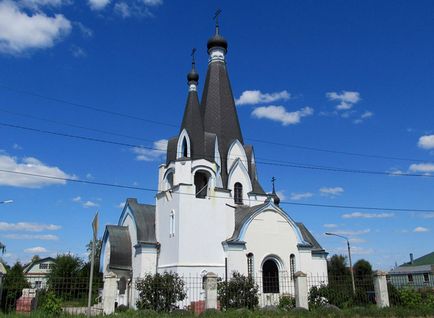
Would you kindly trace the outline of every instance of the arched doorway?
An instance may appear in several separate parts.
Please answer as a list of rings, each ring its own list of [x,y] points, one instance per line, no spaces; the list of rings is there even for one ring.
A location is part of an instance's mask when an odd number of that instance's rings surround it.
[[[263,263],[262,270],[262,277],[263,289],[263,293],[279,293],[279,273],[278,266],[277,262],[273,259],[268,259]]]

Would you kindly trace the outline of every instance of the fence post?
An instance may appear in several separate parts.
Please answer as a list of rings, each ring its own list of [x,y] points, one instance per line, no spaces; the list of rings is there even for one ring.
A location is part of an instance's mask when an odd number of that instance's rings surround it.
[[[374,283],[375,295],[377,306],[381,308],[385,307],[389,307],[389,298],[386,277],[387,273],[380,271],[375,271],[374,274]]]
[[[308,300],[308,293],[307,276],[306,274],[300,271],[299,271],[294,274],[295,282],[295,293],[296,307],[298,308],[302,308],[309,309]]]
[[[103,310],[104,314],[109,315],[115,312],[115,304],[117,293],[117,275],[112,272],[111,272],[104,276],[103,297]]]
[[[205,279],[205,309],[218,309],[217,294],[217,275],[211,272],[206,274]]]

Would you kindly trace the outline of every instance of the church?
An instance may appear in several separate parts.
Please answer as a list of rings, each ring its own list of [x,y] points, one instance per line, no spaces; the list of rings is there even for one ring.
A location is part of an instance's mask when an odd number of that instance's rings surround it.
[[[216,23],[215,34],[206,42],[209,60],[201,100],[198,93],[199,74],[195,70],[194,57],[191,71],[187,74],[188,94],[179,134],[168,141],[165,164],[160,165],[158,172],[158,192],[155,197],[155,205],[139,203],[135,198],[127,199],[117,225],[106,225],[101,256],[101,269],[104,274],[115,273],[118,279],[118,304],[134,306],[137,293],[134,289],[135,280],[149,273],[176,272],[182,277],[193,276],[204,276],[211,271],[224,279],[236,272],[257,278],[261,293],[278,294],[283,292],[283,288],[279,288],[280,280],[285,274],[291,278],[295,272],[301,271],[310,276],[327,277],[327,253],[303,224],[294,221],[280,205],[280,200],[273,188],[272,194],[265,192],[258,178],[254,148],[244,143],[225,60],[229,45],[220,33],[218,23]],[[274,283],[266,284],[267,277],[273,279]]]

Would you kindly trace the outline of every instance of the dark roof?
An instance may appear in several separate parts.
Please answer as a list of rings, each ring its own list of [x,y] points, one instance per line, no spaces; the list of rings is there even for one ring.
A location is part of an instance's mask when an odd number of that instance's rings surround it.
[[[311,244],[314,251],[324,251],[324,250],[318,242],[305,226],[303,223],[301,223],[297,222],[296,224],[298,227],[302,235],[304,241],[305,241]]]
[[[131,239],[129,234],[128,227],[124,226],[107,225],[106,228],[108,233],[110,245],[110,253],[109,268],[117,270],[132,270],[132,248]]]
[[[220,154],[222,158],[222,176],[224,187],[227,187],[227,171],[226,166],[227,154],[232,141],[239,140],[243,145],[243,139],[231,87],[226,68],[226,64],[222,62],[210,62],[208,68],[201,104],[202,115],[204,123],[204,131],[216,134],[218,138],[219,148]]]
[[[178,136],[174,136],[176,137],[173,137],[168,140],[167,147],[166,164],[168,164],[172,161],[174,161],[176,160],[177,148]]]
[[[137,239],[138,243],[157,243],[155,229],[155,205],[139,204],[136,198],[127,198],[127,205],[129,206],[134,217],[137,233]]]
[[[27,273],[34,265],[42,263],[48,261],[55,262],[55,259],[51,257],[45,257],[47,258],[42,258],[31,262],[23,267],[23,273]]]
[[[181,133],[185,128],[187,131],[190,139],[191,155],[191,159],[203,158],[204,152],[203,148],[204,132],[197,91],[189,91],[185,109],[180,131]]]
[[[232,235],[228,240],[227,238],[227,242],[232,242],[237,241],[241,231],[242,227],[249,219],[254,213],[262,208],[268,204],[268,202],[262,204],[253,206],[238,206],[235,210],[235,226],[234,231]]]
[[[405,263],[400,266],[415,266],[430,265],[434,265],[434,252],[432,252],[416,259],[414,259],[413,263]]]
[[[261,194],[265,194],[265,192],[259,182],[257,178],[257,174],[256,165],[253,161],[253,146],[251,145],[245,145],[244,148],[246,153],[248,164],[248,170],[250,178],[252,182],[253,193]]]

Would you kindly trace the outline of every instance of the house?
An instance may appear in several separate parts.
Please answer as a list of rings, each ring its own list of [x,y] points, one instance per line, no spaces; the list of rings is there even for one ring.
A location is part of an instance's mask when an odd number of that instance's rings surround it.
[[[260,288],[260,293],[272,296],[291,292],[288,286],[283,284],[284,277],[293,282],[293,274],[299,270],[310,276],[322,277],[327,281],[327,254],[304,224],[296,222],[291,218],[289,211],[284,210],[274,188],[270,194],[265,191],[259,180],[254,147],[244,142],[227,70],[226,56],[229,45],[216,26],[215,33],[206,44],[209,57],[208,68],[200,102],[198,90],[199,75],[196,71],[193,56],[192,69],[187,75],[188,93],[183,119],[178,134],[168,140],[166,162],[158,168],[158,189],[155,205],[143,204],[134,198],[127,199],[117,224],[106,226],[102,245],[101,269],[105,275],[111,272],[117,275],[119,282],[118,304],[134,305],[138,295],[134,288],[134,281],[147,273],[176,272],[182,277],[203,276],[212,271],[223,279],[235,272],[254,277]]]
[[[47,277],[50,272],[55,261],[52,257],[49,257],[41,259],[36,259],[28,264],[23,268],[23,272],[25,277],[30,284],[32,288],[38,288],[36,289],[44,288],[47,284]]]
[[[434,288],[434,252],[430,253],[416,259],[413,259],[413,253],[410,254],[410,261],[399,266],[389,272],[389,279],[392,284],[397,287],[408,286],[413,286],[417,288],[425,287],[429,286]]]

